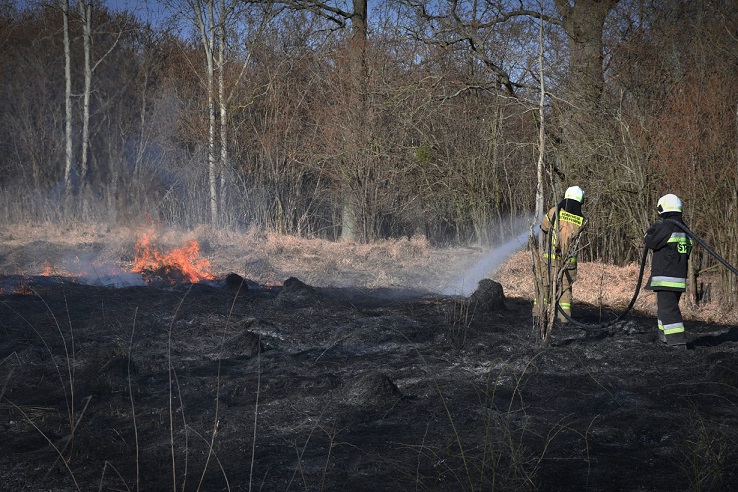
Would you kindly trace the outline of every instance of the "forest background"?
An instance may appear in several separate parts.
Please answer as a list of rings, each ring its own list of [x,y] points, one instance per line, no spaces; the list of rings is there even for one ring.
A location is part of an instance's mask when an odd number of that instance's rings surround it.
[[[6,224],[103,225],[111,229],[147,218],[171,226],[264,231],[300,237],[370,243],[387,239],[421,237],[434,246],[489,245],[524,230],[573,183],[585,189],[586,229],[581,260],[623,265],[640,259],[643,234],[655,217],[655,201],[664,193],[675,193],[684,200],[687,225],[734,266],[738,263],[738,0],[345,0],[296,0],[274,1],[200,0],[120,2],[49,0],[45,2],[0,0],[0,220]],[[698,249],[692,260],[693,295],[699,297],[698,274],[715,270],[716,261]],[[720,268],[720,288],[732,306],[738,298],[734,275]]]

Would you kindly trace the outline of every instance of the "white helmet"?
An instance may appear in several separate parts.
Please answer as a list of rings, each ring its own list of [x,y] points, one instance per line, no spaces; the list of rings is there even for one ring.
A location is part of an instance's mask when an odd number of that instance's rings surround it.
[[[668,212],[682,212],[682,202],[676,195],[672,194],[666,194],[659,199],[657,205],[658,214],[662,214]]]
[[[564,197],[566,199],[572,199],[577,201],[581,203],[583,199],[584,191],[578,186],[570,186],[566,191]]]

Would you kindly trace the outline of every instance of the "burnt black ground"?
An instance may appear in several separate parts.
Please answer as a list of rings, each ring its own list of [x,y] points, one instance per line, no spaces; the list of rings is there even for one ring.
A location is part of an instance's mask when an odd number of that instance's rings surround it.
[[[229,283],[117,288],[86,286],[64,278],[27,280],[28,293],[0,295],[0,424],[0,488],[7,490],[308,490],[396,491],[401,490],[594,490],[598,491],[729,490],[738,488],[738,327],[688,322],[689,351],[675,351],[657,344],[655,319],[634,313],[627,321],[606,329],[556,328],[550,345],[543,348],[531,335],[530,301],[509,297],[500,305],[406,290],[314,288],[292,278],[276,289],[239,286],[234,276]],[[601,318],[596,308],[576,303],[573,314],[581,321],[595,323]]]

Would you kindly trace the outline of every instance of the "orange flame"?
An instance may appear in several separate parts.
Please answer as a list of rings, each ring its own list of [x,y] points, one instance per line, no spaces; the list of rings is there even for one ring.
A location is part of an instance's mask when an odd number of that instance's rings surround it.
[[[190,282],[213,279],[210,262],[206,259],[200,257],[200,248],[198,242],[193,240],[183,247],[166,252],[161,252],[152,246],[152,242],[149,234],[144,234],[137,242],[135,246],[135,256],[131,271],[141,273],[145,272],[162,271],[165,275],[172,274],[181,275],[186,280]]]

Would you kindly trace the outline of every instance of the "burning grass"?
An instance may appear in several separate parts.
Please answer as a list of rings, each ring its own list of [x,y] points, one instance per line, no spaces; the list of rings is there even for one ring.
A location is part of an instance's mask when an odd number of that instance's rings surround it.
[[[150,231],[140,236],[135,245],[135,255],[131,271],[168,280],[172,283],[183,282],[195,283],[204,280],[212,280],[214,277],[211,271],[211,264],[207,259],[200,256],[200,244],[195,240],[189,240],[185,246],[168,250],[162,250],[156,247],[154,232]]]
[[[50,273],[75,277],[83,273],[98,278],[109,276],[120,278],[135,272],[172,276],[181,281],[194,282],[205,279],[223,278],[231,271],[263,285],[276,285],[290,277],[295,277],[310,285],[319,286],[374,288],[390,287],[422,289],[441,293],[449,280],[458,277],[486,253],[483,249],[470,247],[432,248],[423,237],[382,241],[372,244],[299,238],[253,230],[242,232],[204,227],[188,231],[170,227],[153,230],[150,224],[137,228],[109,230],[98,225],[80,225],[72,229],[49,224],[5,226],[0,230],[5,262],[0,268],[4,274],[43,275]],[[582,262],[574,288],[575,300],[595,305],[624,309],[630,301],[638,278],[639,264],[618,267],[597,262]],[[505,296],[533,300],[533,284],[529,252],[519,250],[488,276],[504,285]],[[688,318],[710,322],[736,323],[738,315],[726,309],[715,294],[710,302],[696,306],[691,301],[691,296],[685,295],[682,302],[683,315]],[[642,289],[633,309],[655,316],[655,295]]]

